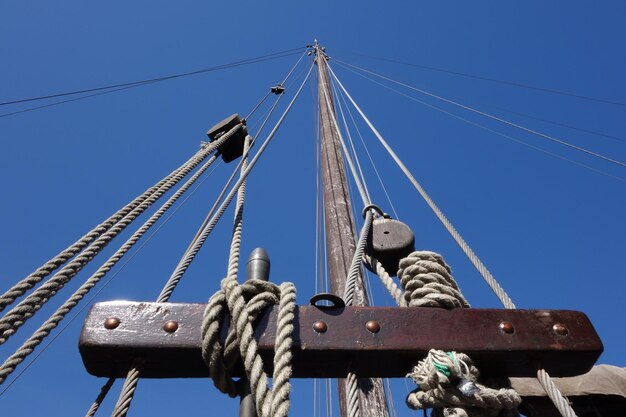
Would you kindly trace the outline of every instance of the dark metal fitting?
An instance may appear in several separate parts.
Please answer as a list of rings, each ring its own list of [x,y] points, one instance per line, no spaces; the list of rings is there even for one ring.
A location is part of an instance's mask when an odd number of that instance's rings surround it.
[[[569,332],[568,328],[562,324],[561,323],[557,323],[552,326],[553,331],[558,335],[563,336],[567,336]]]
[[[279,83],[275,86],[271,87],[270,91],[275,94],[278,95],[283,94],[285,91],[285,87],[280,83]]]
[[[111,318],[107,318],[104,323],[104,327],[109,330],[112,330],[118,327],[121,322],[119,318],[115,317],[109,317]]]
[[[503,321],[499,325],[499,329],[503,332],[507,334],[511,334],[515,332],[515,329],[512,323]]]
[[[325,308],[329,309],[341,308],[345,307],[345,301],[340,297],[334,294],[328,293],[319,293],[310,298],[310,305],[320,308]],[[332,305],[326,306],[316,304],[320,301],[327,301]]]
[[[319,320],[315,322],[314,321],[313,327],[312,325],[314,331],[318,333],[325,333],[327,330],[327,324],[323,321]]]
[[[163,326],[163,329],[165,332],[172,333],[176,332],[179,326],[177,322],[175,321],[169,320],[171,321],[167,321]]]
[[[381,327],[377,320],[371,320],[367,322],[365,326],[368,331],[372,333],[377,333],[380,331]]]
[[[385,214],[377,205],[373,204],[368,204],[370,205],[365,206],[362,212],[363,217],[365,218],[366,215],[369,210],[373,210],[377,212],[380,216],[385,216]]]

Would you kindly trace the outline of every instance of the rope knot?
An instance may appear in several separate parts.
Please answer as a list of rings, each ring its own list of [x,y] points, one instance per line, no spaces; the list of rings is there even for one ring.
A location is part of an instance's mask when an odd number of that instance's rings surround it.
[[[425,358],[416,365],[411,373],[407,375],[416,383],[417,388],[409,394],[406,401],[408,406],[414,409],[435,408],[432,416],[443,417],[470,417],[497,416],[503,409],[513,414],[522,400],[515,391],[507,388],[493,389],[478,383],[479,373],[472,360],[466,354],[432,349]]]
[[[291,283],[284,283],[279,286],[265,281],[257,280],[250,280],[240,285],[234,277],[228,277],[221,281],[221,289],[211,297],[205,311],[202,329],[202,355],[209,368],[210,375],[216,387],[233,398],[241,393],[240,381],[235,381],[232,377],[232,369],[238,361],[242,360],[256,405],[259,417],[285,417],[289,408],[291,365],[291,351],[295,304],[295,286]],[[273,390],[268,387],[268,376],[263,370],[263,362],[257,350],[257,343],[254,337],[253,324],[265,309],[273,305],[278,305],[276,344],[274,357]],[[223,346],[220,342],[219,336],[222,319],[226,313],[230,313],[230,329]]]

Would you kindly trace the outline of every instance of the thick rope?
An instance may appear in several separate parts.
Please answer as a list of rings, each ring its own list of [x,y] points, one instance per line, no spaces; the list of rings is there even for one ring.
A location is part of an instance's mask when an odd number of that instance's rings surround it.
[[[239,394],[240,388],[230,375],[229,368],[235,361],[235,352],[241,356],[259,417],[280,417],[287,416],[289,404],[291,365],[291,351],[295,303],[295,286],[290,283],[284,283],[279,286],[263,281],[251,280],[239,285],[235,279],[227,278],[222,281],[221,290],[212,296],[206,309],[202,328],[203,348],[203,356],[215,385],[219,390],[233,397]],[[278,309],[276,341],[272,391],[268,386],[268,377],[263,370],[263,361],[258,353],[252,323],[265,308],[277,301],[279,305]],[[230,332],[223,348],[219,341],[220,324],[223,316],[228,311],[231,316]],[[238,346],[238,352],[233,348]]]
[[[106,397],[112,386],[115,381],[115,378],[109,378],[103,387],[102,387],[100,392],[94,402],[86,413],[85,417],[94,417],[99,408],[102,402]]]
[[[86,249],[24,300],[6,314],[0,321],[0,344],[6,342],[17,330],[23,324],[30,318],[89,262],[118,234],[153,203],[191,171],[201,161],[197,161],[187,166],[146,200],[133,210],[109,230],[97,239]],[[206,148],[217,147],[242,127],[239,124]]]
[[[415,251],[400,261],[398,274],[401,284],[405,291],[403,297],[408,306],[417,307],[437,307],[449,309],[465,307],[470,307],[461,293],[456,281],[452,278],[450,268],[439,254],[427,251]]]
[[[188,165],[192,164],[196,161],[200,162],[208,156],[214,149],[203,149],[178,168],[119,210],[67,248],[48,261],[31,274],[24,278],[0,296],[0,311],[3,311],[5,307],[11,304],[19,297],[79,252],[95,239],[108,230],[120,220],[147,199],[162,186],[173,178]]]
[[[211,165],[218,156],[214,154],[201,168],[179,188],[133,235],[92,275],[80,286],[62,306],[58,309],[23,343],[21,347],[0,366],[0,383],[4,382],[8,376],[13,372],[17,365],[24,361],[33,351],[80,301],[133,246],[197,180]]]
[[[249,174],[258,159],[264,151],[289,112],[307,80],[314,65],[311,65],[307,74],[301,85],[276,124],[255,155],[248,166],[242,172],[239,179],[235,184],[215,214],[208,223],[204,224],[201,230],[194,238],[192,244],[187,250],[173,273],[168,280],[158,299],[167,300],[202,246],[234,197],[235,193]],[[127,376],[127,380],[122,389],[118,403],[114,411],[115,417],[123,417],[127,412],[133,397],[136,384],[140,374],[138,369],[131,368]],[[122,397],[126,398],[126,401],[122,402]]]
[[[234,382],[229,373],[239,357],[243,357],[244,365],[258,415],[262,417],[271,416],[287,416],[289,404],[291,365],[291,349],[295,303],[295,287],[291,284],[284,284],[278,287],[273,284],[251,280],[240,286],[237,281],[238,268],[243,221],[243,211],[245,195],[245,181],[242,181],[238,191],[227,276],[222,282],[222,290],[212,297],[206,310],[203,325],[203,356],[209,367],[210,374],[215,384],[221,391],[233,396],[241,393],[242,381]],[[262,362],[256,351],[256,345],[251,324],[266,307],[275,303],[279,303],[277,322],[276,348],[274,358],[273,391],[268,388],[267,377],[262,368]],[[231,311],[231,330],[228,335],[223,350],[219,343],[219,326],[222,315],[227,309]],[[243,177],[246,167],[245,161],[239,178]],[[249,147],[249,136],[245,143],[245,148]]]
[[[521,401],[521,397],[512,389],[503,388],[496,390],[477,383],[479,372],[469,357],[465,354],[431,349],[424,360],[420,361],[409,375],[418,388],[409,394],[406,401],[409,407],[414,409],[437,408],[445,410],[435,410],[433,415],[468,417],[494,417],[499,415],[501,410],[508,410],[514,414]]]
[[[141,373],[140,369],[136,367],[132,367],[127,374],[125,382],[119,395],[118,401],[112,413],[113,416],[125,416],[132,402],[138,381],[141,377]],[[171,278],[167,281],[157,299],[157,302],[163,303],[168,301],[177,285],[180,281],[181,276],[174,280]],[[241,173],[245,168],[245,162],[249,150],[250,142],[250,136],[247,134],[244,143],[243,162],[241,166]]]
[[[409,375],[417,383],[417,389],[407,396],[407,403],[411,408],[420,409],[434,407],[433,416],[485,417],[498,415],[499,411],[503,409],[510,410],[511,415],[515,415],[517,406],[522,401],[515,391],[508,389],[496,390],[477,384],[478,371],[466,354],[431,350],[426,358],[420,362]],[[373,267],[399,306],[426,307],[435,307],[449,309],[470,307],[452,276],[450,268],[439,254],[427,251],[416,251],[400,260],[398,274],[403,293],[382,266],[374,259],[365,259]]]
[[[357,280],[359,279],[367,241],[372,226],[375,209],[368,206],[365,211],[365,216],[364,223],[362,227],[346,281],[343,300],[347,306],[353,305]],[[348,417],[356,417],[360,416],[358,379],[354,373],[348,372],[346,380],[347,390],[347,402],[346,407]]]

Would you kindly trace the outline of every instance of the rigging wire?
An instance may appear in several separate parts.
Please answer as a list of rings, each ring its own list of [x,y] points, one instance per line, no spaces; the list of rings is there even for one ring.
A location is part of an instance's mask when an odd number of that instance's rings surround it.
[[[228,190],[228,188],[241,168],[257,138],[263,130],[267,122],[272,115],[283,94],[277,97],[274,103],[259,129],[252,140],[249,148],[242,156],[237,165],[226,182],[221,191],[198,230],[196,234],[188,246],[175,270],[172,274],[163,288],[156,302],[166,302],[178,284],[184,273],[179,275],[177,272],[182,265],[181,263],[194,249],[201,238],[202,240],[202,234],[205,229],[213,219],[220,202]]]
[[[622,137],[617,136],[600,132],[593,130],[572,125],[535,116],[529,114],[508,109],[498,106],[492,106],[506,112],[510,113],[526,118],[538,121],[573,130],[584,133],[606,138],[621,142],[622,143],[626,143],[626,139]]]
[[[346,146],[337,121],[334,113],[330,111],[330,118],[334,126],[339,138],[339,140],[351,172],[353,178],[356,184],[364,207],[370,204],[369,198],[362,183],[361,182],[351,157],[347,150]],[[329,109],[334,109],[327,94],[324,88],[324,98]]]
[[[506,308],[516,308],[513,302],[486,267],[435,203],[421,185],[413,176],[404,164],[356,103],[335,74],[329,64],[328,69],[346,96],[383,146],[401,169],[416,189],[464,252],[478,271]]]
[[[584,100],[619,106],[626,107],[626,103],[600,98],[559,90],[542,87],[511,81],[472,74],[442,68],[411,63],[388,58],[379,57],[371,55],[345,51],[349,54],[408,66],[418,68],[470,78],[493,82],[532,90],[545,92],[558,95],[572,97]]]
[[[169,220],[176,212],[209,176],[216,169],[214,168],[188,195],[167,218],[147,239],[120,268],[89,300],[69,321],[44,347],[28,364],[25,369],[22,370],[0,394],[0,396],[23,374],[46,349],[69,325],[84,309],[117,275],[128,263],[132,259],[136,256],[139,252],[150,240]],[[269,119],[281,96],[277,98],[276,102],[265,119],[255,137],[256,138],[260,133]],[[201,169],[194,177],[196,177],[205,170]],[[207,168],[211,164],[206,164]],[[171,199],[168,201],[176,201]]]
[[[396,220],[401,220],[397,212],[386,187],[368,148],[366,143],[350,109],[343,93],[339,90],[341,100],[342,100],[347,111],[356,130],[370,162],[379,182],[389,204],[394,214]]]
[[[221,205],[217,212],[206,227],[202,229],[200,237],[192,249],[179,263],[174,272],[168,280],[159,298],[167,302],[168,294],[164,296],[169,287],[178,283],[210,233],[219,220],[234,197],[235,193],[240,194],[239,191],[256,163],[285,119],[306,83],[313,68],[313,64],[311,64],[308,73],[292,99],[268,136],[252,159],[248,163],[247,158],[247,151],[241,161],[246,160],[241,166],[240,176]],[[140,359],[137,358],[128,374],[113,413],[117,417],[124,417],[127,413],[134,395],[137,383],[140,377]]]
[[[599,174],[622,182],[626,182],[626,179],[609,173],[596,168],[577,161],[525,142],[514,137],[492,129],[478,123],[457,115],[439,107],[426,102],[377,81],[363,74],[353,71],[356,74],[376,84],[411,100],[442,113],[471,125],[479,128],[519,144],[546,154],[556,158],[570,163]]]
[[[346,133],[348,138],[348,142],[350,145],[350,149],[357,167],[358,172],[361,183],[362,182],[368,201],[371,201],[371,196],[368,189],[367,185],[361,166],[360,161],[356,152],[352,138],[342,106],[340,100],[336,100]],[[334,96],[337,97],[337,90],[334,82],[331,78],[331,87],[333,91]]]
[[[192,249],[197,243],[201,236],[202,232],[207,226],[217,208],[219,203],[226,192],[228,187],[232,182],[237,172],[240,168],[245,158],[241,158],[232,174],[203,221],[196,234],[188,246],[181,259],[181,261],[187,257]],[[267,114],[261,126],[251,141],[250,148],[251,148],[262,131],[284,94],[280,94],[277,98],[272,106],[266,114]],[[287,76],[283,81],[283,86],[289,79],[289,78],[302,59],[305,54],[303,54],[290,70]],[[170,279],[173,279],[176,274],[176,270],[181,266],[180,262]],[[250,114],[254,113],[259,105],[257,105]],[[265,100],[266,95],[261,101],[261,102]]]
[[[158,77],[115,84],[84,89],[26,98],[0,102],[0,106],[36,101],[85,93],[98,91],[121,87],[133,86],[139,84],[143,84],[149,82],[156,82],[209,72],[259,62],[266,60],[281,58],[299,53],[303,47],[299,47],[286,50],[237,61],[229,63],[180,73],[176,73]]]
[[[460,103],[435,94],[399,81],[390,78],[375,72],[335,59],[338,64],[344,67],[348,66],[397,84],[413,90],[425,95],[456,106],[466,110],[521,130],[534,135],[554,142],[605,161],[626,168],[626,163],[619,161],[598,153],[589,150],[554,137],[523,126],[493,115]]]
[[[507,309],[516,309],[515,305],[508,295],[478,257],[429,196],[408,170],[375,127],[371,123],[350,95],[334,73],[328,64],[328,69],[350,101],[394,160],[434,212],[477,269],[485,281],[495,293],[503,305]],[[544,369],[537,369],[537,379],[550,399],[563,416],[576,416],[571,406],[563,396],[550,377]]]
[[[285,54],[253,60],[248,60],[245,62],[232,63],[206,69],[152,79],[132,82],[123,84],[116,86],[100,87],[93,89],[87,89],[82,92],[92,91],[101,91],[99,92],[79,97],[55,102],[39,106],[32,107],[12,112],[0,114],[0,118],[6,117],[32,111],[90,98],[146,85],[168,80],[220,70],[262,62],[294,55],[299,53],[299,51]],[[13,104],[17,102],[40,100],[51,98],[43,96],[31,99],[27,99],[3,103],[6,104]],[[51,96],[64,96],[82,93],[80,92],[71,92]]]

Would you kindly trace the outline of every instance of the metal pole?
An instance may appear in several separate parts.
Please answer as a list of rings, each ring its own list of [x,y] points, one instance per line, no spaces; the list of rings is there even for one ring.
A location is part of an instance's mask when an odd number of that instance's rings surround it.
[[[269,255],[264,248],[256,248],[251,253],[248,259],[246,267],[246,280],[258,279],[257,280],[269,281],[270,263]],[[255,405],[253,397],[251,393],[249,382],[245,380],[242,385],[242,391],[240,395],[240,402],[239,417],[257,417]]]
[[[334,107],[326,63],[327,58],[323,48],[315,41],[316,62],[318,70],[318,86],[321,138],[321,156],[324,202],[324,221],[325,225],[328,267],[332,292],[336,295],[343,296],[346,278],[355,249],[355,224],[352,217],[350,201],[339,136],[332,121],[334,114]],[[361,417],[387,417],[388,413],[381,379],[359,378],[359,407]],[[342,417],[347,417],[347,380],[340,379],[338,383],[340,411]],[[368,305],[366,289],[362,279],[358,279],[354,296],[354,305]],[[329,98],[328,105],[325,97]]]

